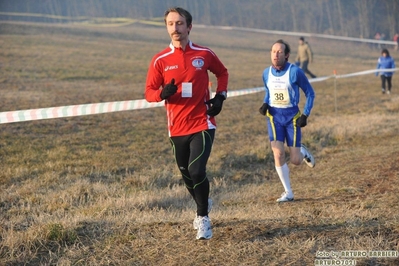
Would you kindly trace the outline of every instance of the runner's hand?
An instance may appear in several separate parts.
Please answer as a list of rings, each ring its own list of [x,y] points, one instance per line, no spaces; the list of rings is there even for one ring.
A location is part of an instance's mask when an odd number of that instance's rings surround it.
[[[211,116],[215,116],[219,114],[222,109],[223,102],[225,99],[225,97],[224,96],[220,94],[216,94],[215,97],[206,102],[206,104],[211,105],[209,109],[207,111],[207,115]]]
[[[175,79],[173,78],[169,84],[166,84],[162,91],[160,95],[161,99],[166,99],[176,93],[178,88],[177,87],[175,84]]]
[[[307,116],[303,114],[302,114],[298,120],[297,121],[296,125],[300,127],[305,127],[307,124]]]
[[[265,116],[267,111],[269,107],[270,106],[266,103],[262,103],[264,104],[259,108],[260,115],[261,114]]]

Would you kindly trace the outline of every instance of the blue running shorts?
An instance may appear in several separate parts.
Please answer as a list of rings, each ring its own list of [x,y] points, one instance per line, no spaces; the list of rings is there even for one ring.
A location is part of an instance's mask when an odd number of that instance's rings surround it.
[[[301,128],[296,125],[296,121],[301,115],[299,109],[296,105],[295,107],[285,108],[278,108],[270,107],[267,113],[267,120],[268,132],[270,141],[276,141],[286,142],[288,147],[301,147]]]

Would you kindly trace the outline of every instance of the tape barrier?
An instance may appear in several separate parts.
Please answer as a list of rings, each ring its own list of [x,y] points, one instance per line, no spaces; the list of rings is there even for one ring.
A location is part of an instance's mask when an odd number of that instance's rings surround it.
[[[0,124],[9,123],[29,121],[35,120],[48,119],[77,116],[90,115],[113,112],[133,110],[163,106],[163,102],[154,103],[150,103],[143,99],[138,100],[122,101],[113,102],[95,103],[90,104],[74,105],[54,107],[35,109],[22,110],[5,112],[0,112]]]
[[[350,77],[357,76],[365,75],[380,72],[393,72],[398,70],[399,68],[394,68],[396,69],[382,70],[381,69],[375,70],[369,70],[353,73],[341,75],[337,75],[336,78],[346,78]]]
[[[164,102],[155,102],[150,103],[143,99],[138,100],[122,101],[98,103],[53,107],[34,109],[21,110],[4,112],[0,112],[0,124],[19,122],[47,119],[88,115],[134,110],[159,107],[164,106]],[[256,88],[244,89],[229,92],[229,97],[239,96],[259,92],[265,89],[263,87]]]
[[[33,109],[12,111],[0,112],[0,124],[20,122],[36,120],[49,119],[99,114],[106,113],[152,108],[164,106],[164,102],[149,103],[144,99],[137,100],[121,101],[112,102],[96,103],[76,105],[63,106]],[[309,79],[310,83],[323,81],[332,78],[344,78],[365,75],[380,72],[391,72],[399,70],[399,68],[386,70],[376,69],[341,75],[333,75]],[[228,92],[228,98],[256,93],[263,91],[266,88],[262,87],[251,88],[231,91]]]

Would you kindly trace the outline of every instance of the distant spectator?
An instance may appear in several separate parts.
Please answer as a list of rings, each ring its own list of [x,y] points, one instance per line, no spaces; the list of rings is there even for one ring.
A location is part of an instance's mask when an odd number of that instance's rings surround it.
[[[382,38],[381,37],[381,34],[378,32],[377,32],[374,37],[375,40],[378,41]],[[380,47],[378,42],[377,42],[375,46],[377,48],[379,48]]]
[[[386,36],[384,35],[386,34],[382,33],[381,32],[380,41],[384,41]],[[379,43],[378,46],[380,49],[385,48],[385,45],[381,43]]]
[[[300,37],[299,40],[299,44],[297,54],[295,61],[296,61],[295,64],[299,66],[306,74],[310,75],[311,78],[316,78],[316,74],[315,76],[308,68],[308,64],[312,62],[313,62],[313,53],[308,42],[305,42],[304,37]]]
[[[381,55],[378,59],[377,65],[377,69],[381,69],[383,70],[390,69],[394,69],[395,67],[394,59],[391,57],[388,50],[384,48],[381,53]],[[380,73],[382,88],[381,86],[383,95],[385,93],[390,94],[392,85],[392,80],[393,72],[391,71],[382,71],[380,72],[375,72],[377,77]],[[386,89],[386,82],[388,86]]]
[[[399,42],[399,34],[397,33],[396,33],[393,38],[393,40],[395,43],[394,50],[397,51],[398,50]]]

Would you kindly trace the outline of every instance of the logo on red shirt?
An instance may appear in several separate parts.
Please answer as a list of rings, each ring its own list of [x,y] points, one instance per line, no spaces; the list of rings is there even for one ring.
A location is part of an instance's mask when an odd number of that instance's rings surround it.
[[[165,72],[169,70],[178,69],[178,65],[173,65],[175,66],[166,66],[164,70]]]
[[[195,59],[192,61],[192,65],[197,68],[201,68],[204,64],[204,60],[202,59]]]

